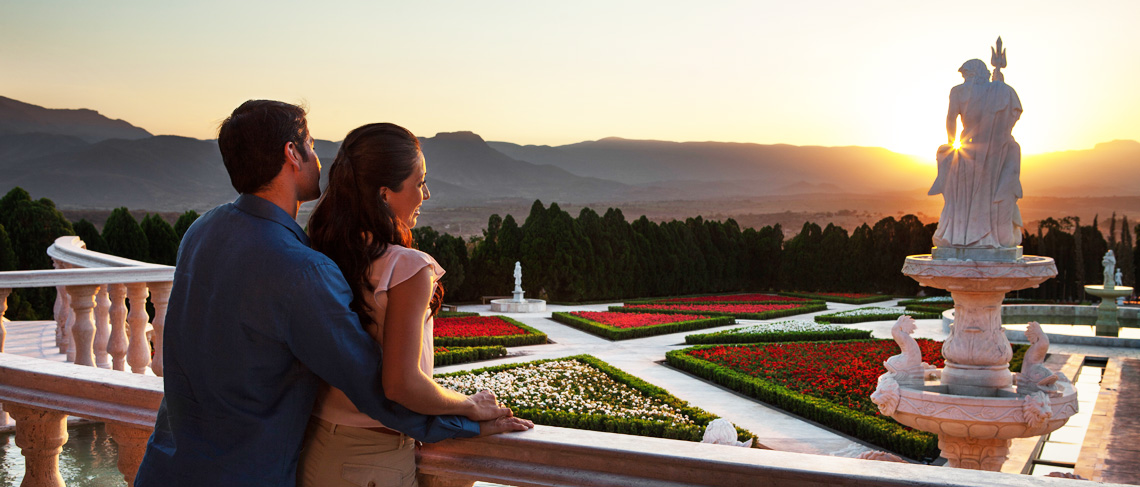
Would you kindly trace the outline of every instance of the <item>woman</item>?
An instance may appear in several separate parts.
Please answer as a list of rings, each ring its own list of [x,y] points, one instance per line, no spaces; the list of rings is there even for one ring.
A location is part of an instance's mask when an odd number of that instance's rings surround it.
[[[431,196],[426,184],[426,163],[415,135],[394,124],[381,123],[362,126],[349,133],[330,169],[329,184],[309,220],[309,231],[313,248],[326,254],[339,265],[353,291],[352,308],[360,314],[363,325],[383,349],[382,385],[389,398],[418,413],[433,415],[461,415],[480,422],[480,435],[529,429],[534,423],[513,417],[510,409],[499,406],[493,393],[484,390],[470,397],[441,387],[432,380],[433,358],[432,318],[442,304],[443,290],[439,280],[444,271],[430,255],[413,249],[410,230],[416,224],[421,204]],[[415,486],[414,441],[359,412],[342,392],[327,386],[320,394],[306,437],[298,472],[298,486],[369,485]]]

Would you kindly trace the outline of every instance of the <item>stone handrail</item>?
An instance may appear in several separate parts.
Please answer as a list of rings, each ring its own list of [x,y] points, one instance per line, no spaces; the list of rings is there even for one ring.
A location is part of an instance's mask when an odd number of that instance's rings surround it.
[[[575,485],[610,486],[752,485],[791,486],[845,485],[852,486],[907,486],[922,485],[956,487],[977,486],[1086,485],[1073,480],[1053,479],[971,470],[954,470],[952,474],[942,467],[885,462],[732,447],[553,427],[537,426],[533,431],[480,438],[448,441],[422,446],[418,459],[423,487],[468,485],[477,480],[524,486]],[[103,421],[119,448],[118,465],[129,485],[133,482],[163,394],[161,378],[116,372],[0,353],[0,399],[11,407],[16,423],[16,443],[26,458],[25,487],[63,486],[58,470],[58,455],[66,438],[65,418],[68,414]]]

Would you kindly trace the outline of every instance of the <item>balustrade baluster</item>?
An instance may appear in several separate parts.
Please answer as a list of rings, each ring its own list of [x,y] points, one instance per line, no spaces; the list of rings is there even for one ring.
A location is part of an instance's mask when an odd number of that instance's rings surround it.
[[[153,339],[154,353],[151,364],[152,371],[158,376],[163,376],[163,345],[165,317],[172,285],[172,281],[164,281],[162,282],[152,282],[148,283],[151,293],[151,300],[155,309],[155,315],[152,322],[153,332]]]
[[[6,312],[7,306],[6,301],[11,292],[11,289],[0,289],[0,353],[3,353],[6,334],[3,317]]]
[[[53,317],[56,322],[56,344],[59,349],[60,353],[67,354],[67,337],[66,328],[67,318],[70,313],[70,309],[67,303],[67,294],[63,286],[56,286],[57,294],[53,309]],[[58,259],[53,259],[53,267],[56,269],[65,269],[66,267],[64,263]]]
[[[25,406],[9,405],[8,411],[16,421],[16,444],[25,458],[25,475],[20,487],[64,487],[64,483],[59,471],[59,455],[62,450],[62,446],[67,440],[66,421],[67,415],[62,413],[33,409]]]
[[[111,364],[107,349],[110,333],[109,309],[111,304],[109,297],[108,285],[102,285],[97,292],[94,311],[95,331],[93,345],[93,352],[96,366],[102,368],[110,368]]]
[[[117,465],[119,471],[123,474],[128,486],[132,486],[146,449],[146,444],[151,434],[151,430],[133,427],[118,423],[106,422],[105,428],[117,445],[118,456]]]
[[[113,284],[109,286],[108,293],[111,307],[109,311],[110,333],[108,341],[107,350],[112,360],[112,369],[124,371],[128,347],[128,338],[126,328],[126,320],[127,312],[126,301],[127,287],[123,284]]]
[[[144,373],[151,360],[151,351],[146,335],[146,327],[149,317],[146,311],[146,302],[148,291],[146,283],[131,283],[127,285],[130,308],[127,318],[129,329],[128,362],[131,367],[132,372],[140,374]]]
[[[95,320],[94,314],[95,296],[101,286],[95,285],[73,285],[66,287],[71,303],[71,308],[75,318],[71,331],[73,348],[75,349],[74,356],[74,363],[78,365],[95,366],[94,350]]]

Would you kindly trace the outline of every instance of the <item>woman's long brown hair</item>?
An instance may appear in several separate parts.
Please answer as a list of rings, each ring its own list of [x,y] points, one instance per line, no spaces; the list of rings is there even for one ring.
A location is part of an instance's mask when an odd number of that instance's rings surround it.
[[[414,249],[414,243],[410,230],[404,222],[400,221],[380,196],[380,187],[386,187],[393,191],[400,191],[405,180],[411,175],[422,156],[419,141],[410,131],[392,123],[376,123],[362,126],[350,132],[345,138],[329,171],[329,183],[309,219],[308,228],[312,248],[325,254],[337,264],[353,291],[352,309],[360,315],[362,323],[372,322],[364,292],[372,293],[376,290],[369,279],[370,264],[394,244]],[[437,284],[430,303],[432,315],[442,306],[443,288]]]

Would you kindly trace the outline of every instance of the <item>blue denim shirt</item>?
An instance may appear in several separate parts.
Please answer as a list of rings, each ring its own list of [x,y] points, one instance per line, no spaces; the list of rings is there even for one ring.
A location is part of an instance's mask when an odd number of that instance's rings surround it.
[[[352,292],[335,263],[309,247],[308,237],[295,221],[279,207],[259,197],[243,194],[233,203],[214,208],[191,226],[181,243],[166,320],[164,349],[165,395],[136,480],[135,486],[293,486],[304,433],[321,379],[344,391],[359,409],[392,428],[425,442],[478,435],[478,424],[464,417],[419,415],[385,398],[381,386],[381,357],[379,347],[360,325],[357,315],[349,309]]]

